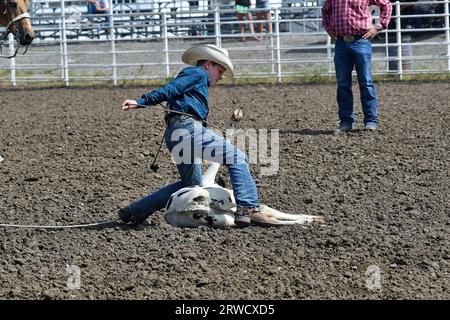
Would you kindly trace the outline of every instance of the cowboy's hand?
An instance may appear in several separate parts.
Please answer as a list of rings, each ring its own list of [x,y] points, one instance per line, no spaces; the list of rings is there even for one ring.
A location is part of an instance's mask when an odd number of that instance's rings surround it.
[[[136,100],[125,100],[122,104],[122,106],[121,104],[123,110],[135,109],[139,107],[138,106]]]
[[[367,33],[366,33],[361,37],[364,39],[372,39],[377,35],[379,31],[374,27],[376,26],[372,26]]]

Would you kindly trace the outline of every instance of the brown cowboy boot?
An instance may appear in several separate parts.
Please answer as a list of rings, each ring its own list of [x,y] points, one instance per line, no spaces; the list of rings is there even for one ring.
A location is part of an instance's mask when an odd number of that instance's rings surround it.
[[[252,224],[265,227],[268,227],[282,224],[276,220],[266,216],[257,208],[238,208],[235,214],[235,223],[237,227],[241,228],[246,227]]]

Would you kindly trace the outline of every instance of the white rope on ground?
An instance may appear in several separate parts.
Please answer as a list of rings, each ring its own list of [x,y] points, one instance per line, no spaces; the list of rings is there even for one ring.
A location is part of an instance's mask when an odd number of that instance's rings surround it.
[[[59,226],[55,225],[32,225],[10,224],[0,224],[0,228],[24,228],[47,229],[57,229],[80,228],[84,228],[97,226],[115,223],[119,220],[117,219],[113,219],[109,220],[95,223],[82,224],[72,225],[63,225]],[[191,117],[195,119],[193,115],[184,112],[166,109],[161,103],[160,106],[151,106],[151,108],[170,113],[174,113],[184,115]],[[242,108],[240,108],[235,110],[234,115],[236,117],[239,119],[243,117]],[[223,129],[209,123],[205,119],[201,121],[219,130],[223,133]],[[137,106],[141,108],[146,108],[150,106],[137,104]],[[0,163],[3,159],[0,154]]]
[[[82,224],[72,225],[59,225],[61,226],[55,225],[32,225],[10,224],[0,224],[0,229],[1,227],[8,228],[26,228],[47,229],[59,229],[78,228],[82,228],[91,227],[109,224],[117,222],[117,219],[113,219],[109,220],[95,223]]]

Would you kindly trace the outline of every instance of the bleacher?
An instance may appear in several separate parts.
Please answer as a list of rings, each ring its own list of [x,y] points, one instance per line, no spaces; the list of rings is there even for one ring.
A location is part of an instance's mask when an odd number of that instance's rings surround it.
[[[147,1],[138,0],[132,1],[114,0],[112,4],[113,26],[116,37],[144,38],[153,37],[159,37],[161,33],[162,15],[166,14],[169,33],[176,35],[197,35],[209,32],[206,25],[211,16],[204,12],[204,5],[191,12],[188,1],[172,0]],[[86,1],[64,1],[65,8],[66,34],[67,39],[76,39],[81,37],[98,38],[102,35],[109,35],[111,26],[104,23],[104,15],[87,15]],[[37,38],[41,40],[48,39],[56,40],[60,38],[61,20],[62,13],[60,0],[32,0],[29,12],[32,16],[32,22],[36,32]]]
[[[282,0],[282,6],[284,9],[280,13],[280,19],[288,21],[280,25],[280,31],[287,32],[291,32],[299,29],[304,32],[311,31],[320,31],[321,27],[321,7],[325,1],[323,0]]]
[[[66,39],[79,39],[108,37],[112,30],[117,38],[143,38],[160,37],[162,33],[162,16],[166,14],[167,32],[176,36],[200,36],[213,35],[215,31],[213,7],[220,8],[221,34],[233,34],[238,32],[234,10],[234,0],[200,0],[196,6],[192,6],[193,1],[173,0],[111,0],[112,6],[113,25],[105,24],[103,15],[87,15],[87,4],[85,0],[64,1],[65,11]],[[319,19],[321,15],[318,6],[322,5],[323,0],[271,0],[272,7],[282,7],[280,18],[287,21],[280,24],[281,32],[291,32],[301,28],[306,30],[317,31],[320,27]],[[30,13],[32,17],[32,23],[36,32],[37,40],[59,40],[61,36],[62,20],[61,0],[32,0],[30,7]],[[311,18],[311,21],[302,20],[302,25],[294,21],[300,19]]]

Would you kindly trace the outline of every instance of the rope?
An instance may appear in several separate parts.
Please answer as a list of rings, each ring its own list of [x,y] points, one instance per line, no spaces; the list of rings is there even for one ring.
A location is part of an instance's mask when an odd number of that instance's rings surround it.
[[[80,228],[84,228],[93,227],[110,224],[118,222],[117,221],[117,219],[110,219],[112,220],[103,221],[95,223],[80,224],[72,225],[32,225],[10,224],[0,224],[0,229],[1,227],[6,228],[25,228],[46,229],[59,229]]]
[[[81,224],[71,225],[32,225],[10,224],[0,224],[0,228],[25,228],[46,229],[59,229],[80,228],[84,228],[95,227],[103,225],[113,224],[117,223],[118,219],[113,219],[94,223]],[[161,107],[157,106],[152,106],[152,108],[160,109],[166,112],[171,113],[171,112],[191,117],[195,119],[196,118],[192,115],[184,112],[172,110],[165,109],[160,103]],[[151,167],[152,171],[156,171],[159,169],[155,163],[158,155],[160,151],[163,140],[161,140],[160,147]],[[223,129],[208,123],[204,120],[202,122],[206,123],[206,124],[216,128],[222,132],[223,132]],[[149,106],[137,104],[138,107],[145,108]],[[163,138],[164,138],[165,132]]]
[[[167,122],[167,125],[159,145],[158,151],[157,152],[153,159],[152,163],[150,166],[150,170],[154,172],[156,172],[159,170],[159,166],[156,162],[161,150],[164,139],[166,135],[169,124]],[[174,113],[187,116],[196,120],[197,120],[192,114],[191,114],[184,112],[169,109],[165,107],[160,103],[159,104],[160,106],[155,105],[150,108],[163,111],[169,113]],[[225,131],[221,128],[210,123],[209,123],[205,120],[198,120],[205,124],[214,128],[218,130],[223,134],[225,134]],[[146,105],[136,104],[137,107],[141,108],[145,108],[150,107]]]
[[[150,164],[150,168],[153,172],[157,172],[159,168],[159,165],[155,163],[159,155],[162,148],[163,143],[168,129],[168,127],[167,125],[161,140],[159,146],[158,150],[155,156],[151,165]]]

